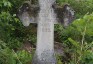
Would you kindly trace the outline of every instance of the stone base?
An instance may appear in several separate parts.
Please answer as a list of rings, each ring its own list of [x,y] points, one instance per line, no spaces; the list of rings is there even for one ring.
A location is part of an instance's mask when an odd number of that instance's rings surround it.
[[[36,54],[35,54],[32,61],[32,64],[57,64],[57,62],[55,56],[56,55],[49,56],[51,55],[43,57],[42,57],[40,60]]]

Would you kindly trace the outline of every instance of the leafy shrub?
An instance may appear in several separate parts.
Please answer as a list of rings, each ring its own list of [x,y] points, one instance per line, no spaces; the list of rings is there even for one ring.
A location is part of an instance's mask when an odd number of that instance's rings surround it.
[[[57,33],[59,37],[58,38],[59,42],[63,42],[61,43],[65,44],[65,53],[71,54],[70,55],[71,57],[67,59],[72,59],[68,62],[70,62],[70,64],[91,64],[93,61],[93,53],[92,55],[93,51],[92,49],[93,45],[93,13],[89,15],[87,14],[82,18],[76,20],[68,27],[64,29],[61,25],[61,27],[59,26],[55,26],[58,27],[54,30],[59,32],[57,32]]]
[[[31,62],[32,55],[27,52],[23,50],[21,51],[16,52],[18,53],[14,52],[15,51],[8,48],[3,48],[5,49],[0,49],[0,64],[25,64],[29,63],[30,64]]]

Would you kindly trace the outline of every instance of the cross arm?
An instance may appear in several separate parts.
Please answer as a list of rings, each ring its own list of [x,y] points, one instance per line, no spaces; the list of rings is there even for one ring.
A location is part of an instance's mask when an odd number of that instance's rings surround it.
[[[66,4],[62,6],[56,5],[58,4],[53,4],[53,6],[51,7],[53,7],[55,12],[57,16],[56,15],[58,22],[59,23],[63,24],[64,27],[68,26],[71,22],[72,24],[72,22],[75,18],[75,12],[73,8],[68,4]]]
[[[37,17],[40,9],[39,5],[30,4],[29,2],[26,2],[24,3],[23,4],[19,9],[18,12],[18,16],[20,20],[21,20],[24,26],[29,26],[30,23],[39,23],[37,21]],[[73,21],[74,17],[74,10],[69,6],[71,5],[65,4],[64,6],[60,6],[56,4],[53,4],[52,8],[53,8],[57,18],[57,21],[54,22],[54,24],[60,24],[60,23],[64,25],[65,26],[67,26]]]

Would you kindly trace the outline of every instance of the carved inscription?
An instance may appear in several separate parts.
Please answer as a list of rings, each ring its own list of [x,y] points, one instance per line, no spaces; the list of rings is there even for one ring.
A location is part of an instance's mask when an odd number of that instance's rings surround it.
[[[42,28],[42,31],[45,32],[51,32],[50,28]]]
[[[41,23],[42,28],[42,32],[51,32],[50,25],[50,23],[43,23],[42,25]]]

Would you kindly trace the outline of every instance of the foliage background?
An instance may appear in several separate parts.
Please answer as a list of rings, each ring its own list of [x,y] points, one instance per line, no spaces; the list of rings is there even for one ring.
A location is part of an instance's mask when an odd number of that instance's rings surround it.
[[[93,8],[93,0],[57,0],[57,4],[59,4],[61,6],[65,5],[63,4],[69,3],[71,7],[75,10],[75,14],[76,19],[71,25],[64,29],[62,25],[55,25],[55,41],[62,43],[64,46],[64,53],[66,56],[67,57],[62,56],[58,56],[58,64],[88,64],[92,64],[93,62],[93,30],[93,12],[92,14]],[[20,21],[16,14],[18,9],[22,4],[25,0],[0,0],[0,64],[31,64],[31,59],[33,55],[28,52],[24,50],[19,50],[23,45],[25,41],[30,41],[31,45],[32,43],[35,44],[36,42],[36,25],[32,25],[32,24],[28,27],[24,27]]]

